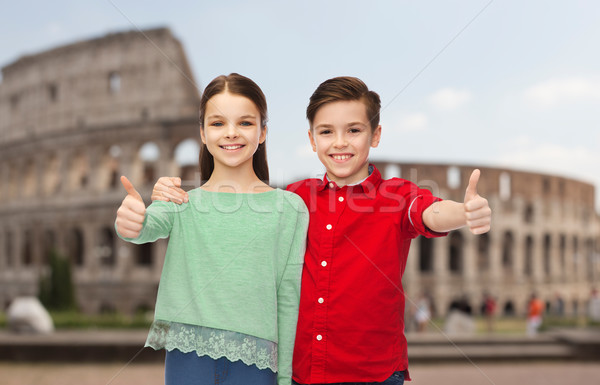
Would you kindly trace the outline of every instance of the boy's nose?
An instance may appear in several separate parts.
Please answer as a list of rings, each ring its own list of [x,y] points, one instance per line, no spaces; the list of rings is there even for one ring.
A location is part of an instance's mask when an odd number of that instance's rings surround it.
[[[347,141],[345,135],[341,134],[337,134],[339,135],[336,135],[334,145],[337,148],[342,148],[347,146]]]

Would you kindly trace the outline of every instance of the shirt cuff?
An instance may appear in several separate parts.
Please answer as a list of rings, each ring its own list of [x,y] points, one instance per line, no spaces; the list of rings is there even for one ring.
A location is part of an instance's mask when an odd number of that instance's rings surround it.
[[[413,199],[409,206],[409,211],[408,215],[410,223],[414,232],[414,236],[421,235],[430,238],[446,236],[449,232],[436,232],[429,229],[423,222],[423,212],[432,204],[443,199],[430,195],[419,195]]]

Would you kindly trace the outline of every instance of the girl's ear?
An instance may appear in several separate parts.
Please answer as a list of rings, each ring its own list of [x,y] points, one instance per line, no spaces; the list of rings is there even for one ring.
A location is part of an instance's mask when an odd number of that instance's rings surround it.
[[[204,132],[203,126],[200,126],[200,134],[201,140],[203,144],[206,144],[206,140]]]
[[[261,144],[265,142],[267,133],[267,127],[266,125],[262,127],[261,133],[259,139],[259,144]]]

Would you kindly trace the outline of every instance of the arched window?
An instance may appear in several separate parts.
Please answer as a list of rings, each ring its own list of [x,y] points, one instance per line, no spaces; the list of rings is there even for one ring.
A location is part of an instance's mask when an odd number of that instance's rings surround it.
[[[499,196],[502,201],[506,201],[510,199],[512,190],[511,185],[511,177],[509,173],[507,172],[502,172],[499,177]]]
[[[454,166],[452,166],[447,169],[447,186],[451,189],[456,189],[460,187],[461,185],[461,171],[458,167]]]
[[[432,239],[421,236],[419,239],[419,272],[433,272],[433,244],[434,240]]]
[[[114,266],[116,261],[115,255],[114,238],[114,231],[110,227],[105,227],[100,230],[98,247],[97,248],[97,257],[99,257],[102,265],[107,266]]]
[[[449,237],[449,268],[450,272],[455,273],[461,273],[463,268],[463,246],[464,240],[462,234],[457,231],[451,233]]]
[[[83,234],[81,230],[74,228],[68,233],[67,242],[68,256],[71,261],[77,266],[84,266],[84,243]]]
[[[502,246],[502,265],[504,269],[508,272],[512,271],[514,256],[513,258],[514,248],[514,238],[511,231],[506,231],[504,234]]]
[[[139,266],[152,266],[153,262],[152,254],[153,254],[153,243],[146,243],[144,244],[137,245],[137,262]]]
[[[551,246],[552,242],[551,235],[547,233],[544,237],[543,258],[544,270],[544,274],[545,272],[546,276],[550,276],[551,272]]]
[[[533,261],[534,243],[533,239],[531,236],[527,236],[525,242],[525,253],[524,268],[524,272],[525,276],[530,277],[533,275]]]
[[[486,233],[479,236],[477,240],[478,251],[477,258],[477,270],[481,272],[489,270],[490,264],[490,242],[489,235],[490,234]]]
[[[33,261],[33,252],[32,248],[33,242],[33,234],[31,230],[27,230],[24,232],[23,243],[23,257],[22,259],[23,265],[28,266],[32,265]]]
[[[143,173],[142,184],[154,184],[158,177],[156,169],[157,167],[157,163],[160,159],[160,150],[157,144],[153,142],[147,142],[141,146],[138,155],[139,158],[142,163]]]

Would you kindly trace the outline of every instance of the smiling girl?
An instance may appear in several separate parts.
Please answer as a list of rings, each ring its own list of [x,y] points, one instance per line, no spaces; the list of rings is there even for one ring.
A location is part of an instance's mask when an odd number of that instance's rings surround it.
[[[291,384],[291,367],[299,300],[301,275],[308,222],[308,212],[301,198],[292,193],[269,187],[265,146],[267,114],[266,100],[261,90],[252,80],[237,74],[216,77],[206,88],[200,102],[200,133],[202,144],[200,163],[202,186],[188,192],[189,200],[181,205],[156,200],[146,209],[141,197],[126,177],[121,178],[128,193],[117,213],[116,226],[117,234],[124,240],[139,244],[170,237],[159,287],[154,320],[146,344],[155,349],[166,349],[165,380],[166,385],[210,384]]]

